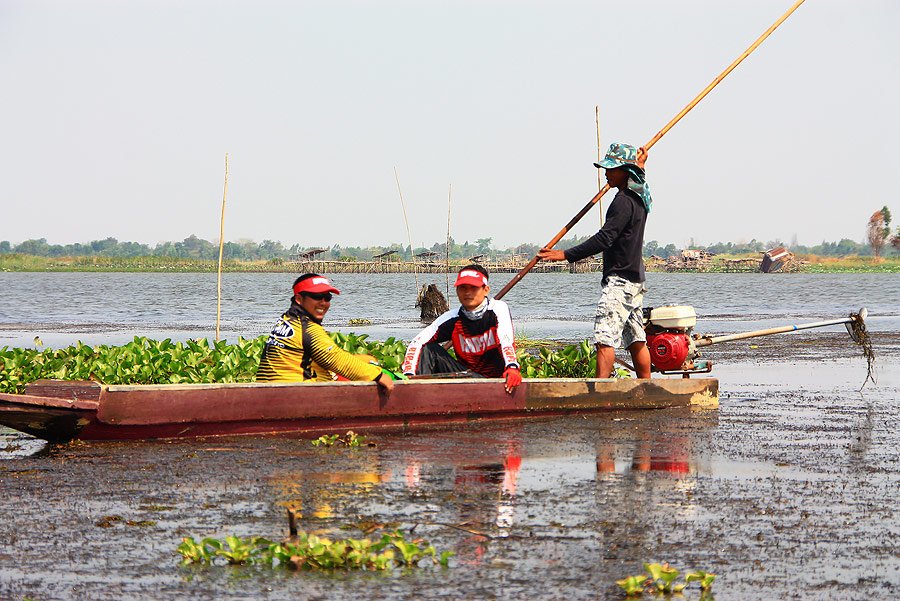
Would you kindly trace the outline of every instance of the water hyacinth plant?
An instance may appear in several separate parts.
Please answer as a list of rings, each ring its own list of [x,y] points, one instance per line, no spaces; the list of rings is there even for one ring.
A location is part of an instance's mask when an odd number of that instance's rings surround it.
[[[0,348],[0,393],[22,393],[27,384],[40,379],[95,380],[105,384],[151,384],[252,382],[267,336],[251,339],[240,338],[233,345],[223,341],[211,342],[205,339],[174,342],[169,338],[159,341],[140,336],[121,346],[76,344],[58,349],[28,349],[5,347]],[[543,346],[535,356],[523,350],[518,353],[522,375],[527,378],[572,377],[593,377],[595,366],[594,348],[586,340],[577,345],[570,345],[554,350]],[[367,334],[358,335],[335,332],[330,334],[337,345],[351,353],[372,355],[382,367],[396,373],[401,373],[407,343],[391,337],[383,341],[370,341]]]
[[[577,345],[569,345],[557,350],[552,350],[545,347],[539,349],[539,354],[535,357],[520,352],[521,370],[523,377],[532,378],[567,377],[594,377],[595,373],[596,357],[594,348],[586,340]]]
[[[681,572],[667,563],[643,563],[646,573],[630,576],[615,582],[625,593],[629,597],[641,596],[644,592],[668,596],[682,593],[691,582],[698,582],[701,590],[705,594],[709,592],[717,575],[704,571],[688,572],[685,576],[685,581],[680,583],[676,580]]]
[[[348,352],[355,354],[368,354],[374,356],[381,367],[393,372],[402,373],[402,365],[405,355],[407,343],[394,337],[390,337],[383,341],[370,341],[367,334],[343,334],[339,332],[334,332],[329,334],[337,345]]]
[[[638,596],[642,594],[644,590],[644,584],[647,578],[646,574],[630,576],[616,581],[616,584],[620,586],[625,592],[626,596]]]
[[[335,445],[339,439],[341,435],[336,434],[332,435],[323,435],[316,439],[310,443],[314,446],[321,446],[330,447]]]
[[[680,572],[666,563],[662,564],[654,563],[645,563],[643,567],[649,572],[652,583],[660,593],[680,593],[686,585],[675,583]]]
[[[446,567],[454,553],[448,550],[438,555],[434,547],[422,539],[406,540],[405,535],[400,530],[383,534],[380,539],[345,539],[336,541],[303,532],[284,542],[273,542],[262,537],[241,538],[230,536],[223,541],[213,538],[205,538],[198,542],[192,537],[185,537],[176,550],[182,557],[182,564],[195,564],[216,565],[222,563],[232,565],[259,565],[310,570],[375,570],[382,571],[398,567],[419,567],[423,559],[431,559],[432,563]]]
[[[339,444],[350,447],[375,446],[375,444],[367,441],[365,436],[360,435],[352,431],[348,431],[344,437],[336,434],[332,435],[323,435],[312,441],[312,446],[321,446],[330,447]]]
[[[160,341],[136,336],[131,342],[121,346],[90,346],[80,343],[56,350],[21,349],[5,347],[0,348],[0,392],[21,393],[27,383],[40,379],[95,380],[107,384],[143,384],[248,382],[253,380],[265,340],[264,336],[247,340],[241,338],[233,345],[224,341],[212,342],[205,339],[172,342],[170,338]]]
[[[700,588],[705,591],[710,590],[715,579],[717,575],[703,571],[689,572],[685,575],[686,583],[690,583],[695,581],[699,583]]]

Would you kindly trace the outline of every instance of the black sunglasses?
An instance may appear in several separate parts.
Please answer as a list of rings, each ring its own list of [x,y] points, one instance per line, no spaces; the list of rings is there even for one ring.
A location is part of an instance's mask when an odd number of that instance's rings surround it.
[[[302,295],[310,298],[317,301],[321,301],[323,300],[329,302],[332,300],[332,293],[329,292],[321,293],[303,292]]]

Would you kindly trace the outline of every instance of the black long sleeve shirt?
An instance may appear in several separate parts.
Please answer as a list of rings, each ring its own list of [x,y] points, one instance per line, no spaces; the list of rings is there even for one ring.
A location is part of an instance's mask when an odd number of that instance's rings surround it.
[[[619,190],[608,209],[603,227],[593,236],[584,242],[563,252],[567,261],[572,262],[603,252],[603,285],[610,275],[616,275],[632,282],[639,283],[645,281],[645,272],[642,256],[644,232],[647,213],[642,201],[638,195],[628,190]]]

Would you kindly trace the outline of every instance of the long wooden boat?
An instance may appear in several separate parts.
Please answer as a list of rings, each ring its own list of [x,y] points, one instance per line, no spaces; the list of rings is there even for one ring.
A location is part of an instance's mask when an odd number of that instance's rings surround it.
[[[628,409],[650,409],[687,406],[718,407],[718,380],[713,378],[661,378],[649,380],[617,379],[527,379],[511,394],[505,393],[501,379],[420,379],[398,382],[388,397],[372,382],[197,384],[180,385],[104,385],[96,382],[44,380],[27,385],[24,395],[0,393],[0,424],[54,442],[76,439],[116,440],[306,432],[311,433],[462,422],[478,419],[504,419]]]

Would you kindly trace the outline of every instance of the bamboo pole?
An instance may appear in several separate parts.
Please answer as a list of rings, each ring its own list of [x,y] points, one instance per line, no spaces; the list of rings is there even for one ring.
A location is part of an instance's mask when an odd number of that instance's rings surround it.
[[[394,172],[404,218],[407,233],[411,256],[414,268],[416,289],[416,296],[417,300],[421,289],[419,285],[418,273],[414,251],[412,244],[410,229],[404,200],[403,199],[399,178],[396,167],[394,167]]]
[[[600,116],[599,105],[595,105],[595,114],[598,163],[603,159],[600,130]],[[598,190],[602,190],[603,186],[603,176],[601,168],[597,167]],[[604,222],[604,218],[602,202],[598,200],[599,218],[599,224],[601,228]]]
[[[228,175],[228,155],[226,152],[225,157],[225,170],[223,196],[221,209],[220,228],[220,238],[217,281],[217,310],[215,339],[217,343],[220,338],[221,303],[222,291],[222,275],[223,259],[224,237],[224,219],[227,193]]]
[[[446,293],[448,301],[450,297],[449,293],[450,283],[450,261],[449,257],[450,251],[450,242],[451,238],[450,234],[451,230],[450,223],[451,225],[451,206],[452,184],[450,182],[448,190],[448,206],[447,229],[447,237],[445,249],[447,278],[446,281]]]
[[[654,145],[692,109],[748,56],[806,0],[797,0],[790,9],[786,12],[758,38],[736,59],[687,105],[648,142],[642,146],[647,151]],[[557,234],[544,248],[552,248],[588,211],[593,205],[597,203],[610,188],[607,183],[600,190]],[[518,272],[496,296],[497,299],[501,298],[536,265],[539,259],[537,255],[522,269]]]

